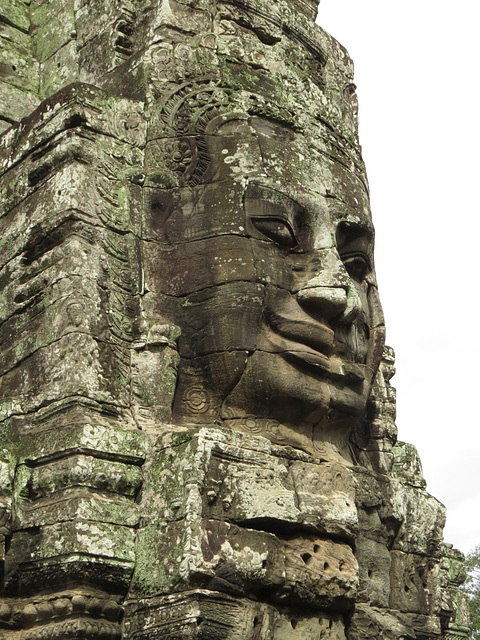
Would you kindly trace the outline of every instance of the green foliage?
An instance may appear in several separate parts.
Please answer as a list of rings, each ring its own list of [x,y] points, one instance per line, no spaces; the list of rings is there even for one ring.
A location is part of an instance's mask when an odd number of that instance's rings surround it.
[[[468,593],[470,606],[471,628],[472,629],[471,636],[471,640],[480,640],[480,545],[477,545],[474,549],[467,554],[466,558],[467,574],[467,578],[462,588]]]

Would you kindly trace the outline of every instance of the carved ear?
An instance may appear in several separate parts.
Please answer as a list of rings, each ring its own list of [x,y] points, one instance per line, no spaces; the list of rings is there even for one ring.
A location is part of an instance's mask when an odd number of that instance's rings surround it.
[[[368,303],[370,318],[370,333],[369,348],[367,358],[367,363],[372,372],[372,380],[376,373],[384,355],[385,345],[385,336],[386,332],[383,311],[381,304],[377,287],[369,284]]]
[[[393,448],[397,440],[397,428],[395,423],[396,413],[396,397],[395,388],[391,386],[390,381],[395,372],[395,355],[392,347],[384,346],[382,350],[382,356],[373,382],[368,400],[365,421],[357,427],[352,435],[352,441],[358,449],[357,455],[361,464],[372,467],[381,473],[390,473],[393,463]]]
[[[356,91],[357,86],[352,82],[344,86],[342,90],[343,97],[347,104],[350,104],[352,117],[352,121],[354,128],[355,135],[358,136],[358,99]]]

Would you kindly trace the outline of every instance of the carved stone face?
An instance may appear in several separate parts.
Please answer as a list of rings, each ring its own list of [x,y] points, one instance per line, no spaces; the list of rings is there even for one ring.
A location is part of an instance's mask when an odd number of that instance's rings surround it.
[[[220,117],[208,125],[205,138],[211,161],[201,186],[180,188],[163,229],[168,246],[161,260],[170,283],[167,293],[179,300],[172,319],[183,329],[180,344],[181,365],[175,403],[176,417],[186,421],[210,421],[215,417],[240,422],[270,419],[291,426],[315,440],[345,440],[364,411],[376,358],[370,337],[373,326],[369,301],[373,281],[373,230],[365,184],[322,146],[279,124],[256,117]]]

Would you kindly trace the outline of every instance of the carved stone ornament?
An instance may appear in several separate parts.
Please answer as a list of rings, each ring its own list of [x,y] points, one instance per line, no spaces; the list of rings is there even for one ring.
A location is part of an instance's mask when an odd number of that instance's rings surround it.
[[[0,290],[0,638],[7,640],[430,640],[468,638],[468,617],[460,586],[464,577],[462,556],[443,542],[444,507],[427,493],[416,448],[396,441],[393,351],[384,346],[384,325],[375,276],[369,190],[357,134],[357,108],[352,64],[346,51],[314,22],[317,8],[314,0],[0,0]]]

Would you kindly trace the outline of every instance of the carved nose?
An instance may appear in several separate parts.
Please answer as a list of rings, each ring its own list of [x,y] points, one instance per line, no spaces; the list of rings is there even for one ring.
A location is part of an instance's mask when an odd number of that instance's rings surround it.
[[[301,306],[308,312],[313,315],[328,321],[342,315],[347,308],[348,302],[347,292],[344,288],[323,286],[306,286],[297,293],[297,299]]]

